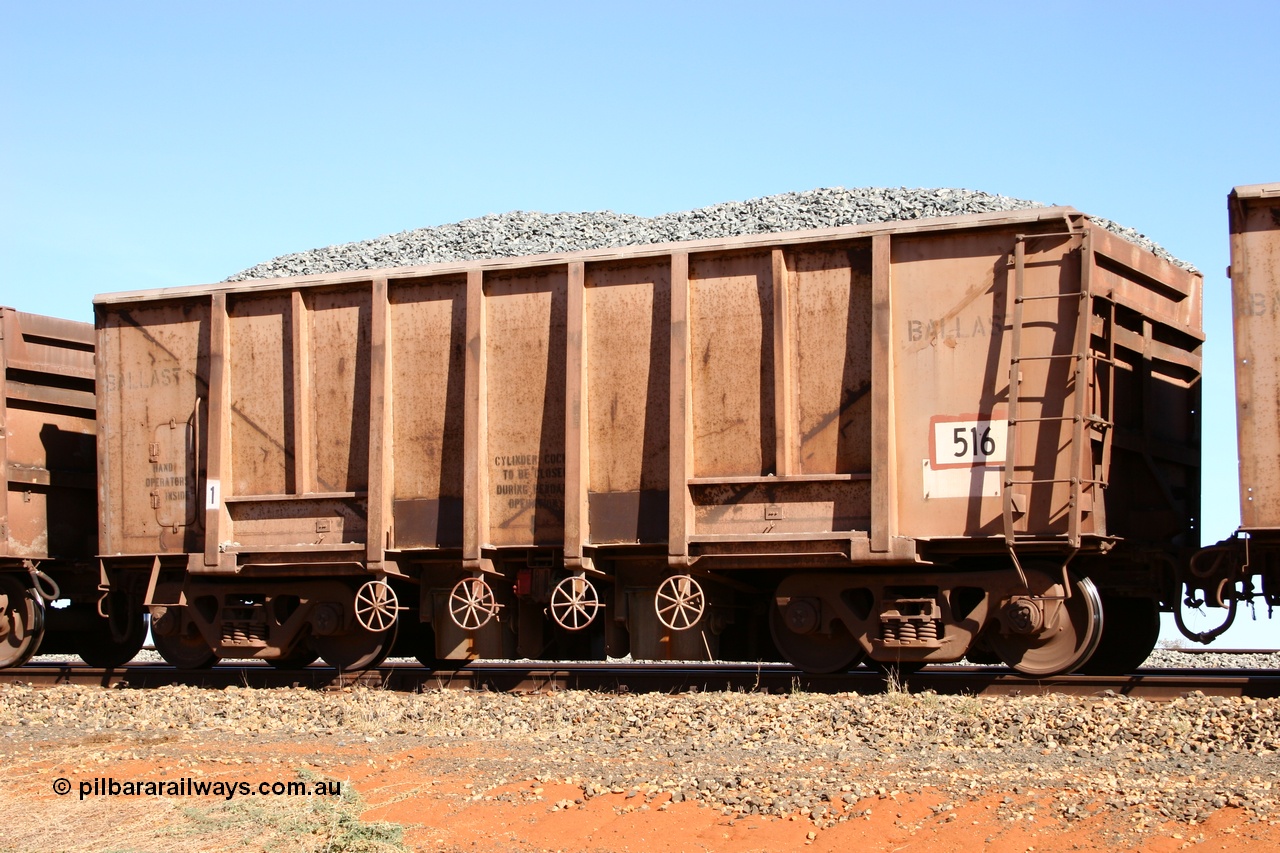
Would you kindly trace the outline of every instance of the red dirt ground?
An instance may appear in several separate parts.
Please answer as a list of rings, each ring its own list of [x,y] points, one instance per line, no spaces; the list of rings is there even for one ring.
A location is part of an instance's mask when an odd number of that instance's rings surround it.
[[[1056,817],[1052,791],[1043,792],[1033,814],[1024,799],[1014,820],[1000,792],[975,793],[973,800],[931,791],[869,798],[842,808],[856,817],[828,828],[819,828],[804,817],[735,817],[693,802],[670,803],[668,794],[607,794],[584,800],[582,790],[572,785],[522,780],[483,790],[473,787],[467,775],[468,756],[460,751],[422,748],[385,752],[371,745],[338,747],[320,740],[298,744],[232,743],[216,740],[163,743],[164,760],[142,756],[129,744],[105,743],[79,746],[50,740],[46,748],[10,750],[4,759],[9,771],[2,798],[7,814],[26,813],[40,821],[41,805],[72,818],[87,801],[55,797],[50,788],[53,778],[174,778],[195,773],[208,780],[293,780],[300,770],[350,782],[363,800],[362,820],[401,823],[406,848],[439,851],[644,851],[650,853],[801,850],[876,853],[940,850],[983,850],[992,853],[1062,853],[1097,850],[1166,853],[1187,849],[1238,853],[1280,849],[1280,821],[1254,820],[1238,809],[1225,808],[1200,825],[1165,823],[1139,811],[1102,811],[1069,822]],[[30,849],[33,827],[14,844],[0,836],[0,849]],[[122,799],[111,808],[122,810],[156,808],[146,803]],[[133,835],[129,846],[139,849],[169,849],[163,842],[152,846]],[[510,779],[519,779],[518,759],[513,759]],[[14,810],[15,799],[25,802],[25,809]]]

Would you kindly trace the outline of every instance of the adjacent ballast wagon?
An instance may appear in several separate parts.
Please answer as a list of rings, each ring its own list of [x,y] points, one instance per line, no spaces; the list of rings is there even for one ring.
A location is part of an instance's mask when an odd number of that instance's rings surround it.
[[[146,628],[140,599],[123,582],[114,594],[114,618],[108,621],[111,603],[100,589],[97,561],[96,422],[93,327],[89,324],[39,316],[0,306],[0,471],[4,486],[0,504],[0,667],[18,666],[39,651],[72,652],[97,665],[113,666],[131,659],[144,642]]]
[[[1231,247],[1230,275],[1233,301],[1236,408],[1240,470],[1240,497],[1241,527],[1234,536],[1195,555],[1185,575],[1186,603],[1192,606],[1207,604],[1227,610],[1225,619],[1213,629],[1197,632],[1184,625],[1181,608],[1175,610],[1178,626],[1188,637],[1207,644],[1227,630],[1233,622],[1239,605],[1261,598],[1269,611],[1280,605],[1280,183],[1236,187],[1229,196]]]
[[[1280,535],[1280,345],[1280,231],[1280,183],[1237,187],[1229,198],[1231,230],[1231,276],[1233,293],[1238,437],[1241,463],[1241,528],[1250,535],[1269,539]]]

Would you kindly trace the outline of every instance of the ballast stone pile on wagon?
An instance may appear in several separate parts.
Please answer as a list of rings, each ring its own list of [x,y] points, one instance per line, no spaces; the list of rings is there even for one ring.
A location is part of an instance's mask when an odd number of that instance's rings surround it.
[[[1043,203],[964,189],[824,188],[717,204],[703,208],[646,217],[603,211],[573,213],[507,212],[365,240],[283,255],[230,276],[227,281],[323,274],[352,270],[401,267],[447,262],[536,255],[814,229],[1047,207]],[[1186,269],[1192,268],[1135,230],[1098,217],[1090,217],[1105,229]]]

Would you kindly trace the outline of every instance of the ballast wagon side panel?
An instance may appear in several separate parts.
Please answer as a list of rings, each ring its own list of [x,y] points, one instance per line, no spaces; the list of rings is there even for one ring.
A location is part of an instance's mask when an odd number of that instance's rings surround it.
[[[390,362],[392,482],[391,546],[401,549],[458,549],[462,544],[464,461],[464,411],[467,316],[467,277],[457,275],[434,278],[410,279],[399,283],[390,291],[391,328],[389,340],[392,355]]]
[[[370,477],[370,436],[375,428],[371,399],[373,290],[368,284],[305,292],[215,293],[99,306],[100,368],[103,376],[102,421],[112,427],[103,434],[103,480],[110,500],[104,505],[102,553],[109,556],[199,554],[194,571],[234,571],[238,554],[358,552],[354,560],[363,562]],[[391,428],[383,416],[376,429]]]
[[[1140,507],[1116,507],[1112,525],[1102,521],[1102,488],[1125,490],[1125,477],[1157,476],[1186,516],[1197,444],[1190,403],[1199,368],[1199,281],[1061,208],[718,241],[340,275],[106,297],[99,304],[104,395],[104,482],[114,495],[104,514],[104,554],[205,553],[199,571],[231,570],[234,554],[349,554],[352,564],[380,563],[386,551],[459,551],[471,563],[487,549],[560,549],[574,561],[598,546],[665,545],[672,564],[806,550],[851,561],[913,561],[913,541],[1034,536],[1066,536],[1073,503],[1081,508],[1076,534],[1155,537]],[[1010,429],[1010,365],[1016,357],[1022,388]],[[1109,472],[1112,451],[1146,454],[1140,464]],[[1014,303],[1025,300],[1014,354]],[[1011,431],[1018,456],[1005,465]]]
[[[110,312],[98,311],[97,338],[99,388],[98,403],[99,508],[100,512],[99,553],[110,556],[131,555],[181,554],[202,549],[200,475],[207,469],[210,330],[209,300],[195,300],[180,304],[143,302]]]
[[[813,542],[799,550],[848,552],[852,538],[865,543],[874,523],[888,527],[888,517],[872,518],[873,334],[871,239],[858,239],[727,252],[690,254],[687,277],[676,291],[687,314],[688,336],[676,335],[678,359],[688,365],[687,376],[673,374],[673,387],[689,410],[687,453],[676,462],[683,475],[674,480],[690,504],[685,528],[671,531],[674,559],[776,551],[777,543]]]
[[[578,531],[574,544],[620,545],[640,543],[665,544],[668,532],[670,454],[667,449],[671,425],[671,265],[668,258],[645,258],[590,265],[585,271],[584,304],[585,319],[581,346],[585,389],[577,393],[583,409],[570,422],[585,434],[585,442],[574,443],[581,457],[590,460],[585,478],[578,463],[578,480],[585,483],[587,499],[586,525]]]
[[[121,565],[150,566],[149,606],[184,609],[221,654],[288,657],[293,637],[353,637],[354,609],[339,593],[385,577],[419,600],[406,619],[432,623],[437,657],[509,653],[539,656],[559,640],[547,619],[560,589],[570,611],[583,601],[609,612],[605,646],[645,657],[714,657],[734,623],[756,636],[780,579],[812,570],[814,599],[854,583],[872,604],[845,618],[851,644],[879,642],[880,599],[895,594],[897,572],[913,570],[914,598],[948,599],[956,571],[986,572],[969,586],[1007,575],[1009,547],[1101,553],[1124,536],[1151,548],[1194,525],[1198,470],[1199,278],[1110,235],[1066,207],[771,235],[99,296],[103,483],[114,498],[103,514],[103,554]],[[957,658],[977,627],[917,651],[913,660]],[[681,602],[675,610],[697,630],[680,631],[662,611],[662,595]]]
[[[362,588],[368,578],[382,573],[387,538],[368,536],[370,522],[382,529],[391,512],[391,382],[388,336],[393,310],[384,280],[366,280],[316,288],[229,292],[208,288],[158,294],[158,298],[100,301],[96,308],[100,350],[103,505],[100,548],[107,580],[142,577],[157,646],[170,661],[183,666],[204,666],[219,656],[267,658],[282,665],[308,662],[319,653],[336,666],[366,666],[384,656],[396,634],[386,627],[397,611],[385,582]],[[377,611],[364,628],[355,605],[363,588]],[[411,497],[421,496],[423,482],[405,488]],[[410,450],[430,442],[426,437],[405,443]],[[429,312],[414,318],[420,325],[431,321]]]
[[[1201,339],[1200,278],[1138,249],[1077,216],[1035,218],[1023,215],[948,228],[899,226],[895,232],[816,243],[782,241],[773,248],[693,252],[673,268],[672,483],[688,485],[687,506],[674,499],[669,553],[674,563],[706,556],[723,561],[790,552],[799,562],[807,540],[810,562],[911,562],[920,543],[951,540],[1000,552],[1009,542],[1080,547],[1081,538],[1135,538],[1151,545],[1189,534],[1198,517],[1198,387]],[[1009,377],[1017,375],[1020,393],[1012,399]]]
[[[1259,533],[1280,533],[1280,395],[1280,272],[1280,183],[1236,187],[1230,196],[1231,272],[1234,313],[1235,369],[1240,468],[1241,529]]]

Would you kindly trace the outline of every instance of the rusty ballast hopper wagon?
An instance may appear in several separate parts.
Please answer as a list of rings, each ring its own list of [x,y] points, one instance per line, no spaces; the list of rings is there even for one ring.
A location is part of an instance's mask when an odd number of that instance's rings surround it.
[[[116,609],[110,623],[103,617],[112,601],[102,599],[96,560],[96,469],[93,325],[0,308],[0,469],[4,478],[3,498],[0,502],[0,667],[18,666],[37,652],[74,652],[99,665],[116,665],[134,656],[145,636],[145,624],[137,595],[131,611],[127,595],[115,596]]]
[[[1105,231],[1068,207],[813,231],[110,295],[97,298],[103,571],[112,582],[143,574],[157,647],[172,661],[197,666],[219,656],[297,661],[317,654],[344,668],[367,665],[389,650],[396,631],[421,659],[629,653],[636,658],[757,659],[774,651],[809,670],[840,670],[864,656],[902,665],[988,653],[1036,675],[1154,646],[1158,611],[1172,599],[1174,567],[1195,544],[1199,489],[1198,387],[1201,340],[1201,279]],[[1105,610],[1121,612],[1123,628],[1102,632]]]

